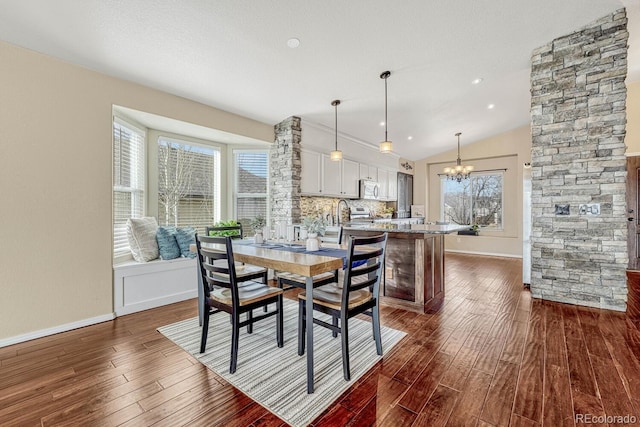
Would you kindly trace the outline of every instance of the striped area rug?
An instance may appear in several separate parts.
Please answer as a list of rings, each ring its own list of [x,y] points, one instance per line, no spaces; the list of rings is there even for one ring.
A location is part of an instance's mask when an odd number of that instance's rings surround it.
[[[161,327],[157,330],[198,359],[204,364],[267,409],[293,426],[306,426],[333,402],[350,386],[381,359],[376,353],[370,322],[354,318],[350,320],[349,326],[351,381],[345,381],[342,374],[341,337],[333,339],[330,330],[316,325],[314,331],[315,393],[306,394],[306,356],[297,356],[297,303],[284,299],[284,348],[277,348],[275,333],[275,317],[256,323],[253,334],[246,334],[246,328],[241,328],[237,369],[234,375],[229,374],[231,329],[227,313],[217,313],[211,317],[207,349],[204,354],[199,354],[200,330],[197,317]],[[382,326],[381,330],[383,349],[385,355],[406,333]],[[320,313],[315,313],[316,317],[325,316]]]

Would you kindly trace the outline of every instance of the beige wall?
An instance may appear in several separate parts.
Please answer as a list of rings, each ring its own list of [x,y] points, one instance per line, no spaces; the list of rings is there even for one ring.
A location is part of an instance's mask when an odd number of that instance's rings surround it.
[[[112,227],[111,212],[112,182],[112,104],[119,105],[266,141],[273,141],[273,127],[162,92],[110,77],[5,43],[0,42],[0,192],[2,199],[0,210],[0,340],[112,313]]]
[[[481,141],[460,147],[463,164],[472,164],[476,170],[507,169],[504,173],[504,230],[497,232],[481,231],[480,236],[465,236],[451,235],[447,236],[445,244],[448,250],[464,251],[478,253],[514,256],[522,256],[522,189],[523,163],[531,160],[531,142],[530,127],[527,125]],[[440,180],[438,176],[444,167],[454,165],[456,156],[455,139],[452,135],[453,150],[428,158],[416,161],[414,184],[414,203],[426,205],[427,219],[432,220],[440,220]]]
[[[627,149],[627,153],[635,156],[640,155],[640,81],[632,83],[627,83],[627,101],[626,105],[627,109],[627,118],[625,142]]]

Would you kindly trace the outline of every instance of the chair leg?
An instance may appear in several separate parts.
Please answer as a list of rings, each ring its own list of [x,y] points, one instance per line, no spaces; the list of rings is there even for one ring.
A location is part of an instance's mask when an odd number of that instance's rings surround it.
[[[342,348],[343,370],[343,374],[346,381],[350,381],[350,364],[349,353],[348,330],[348,321],[346,315],[343,310],[341,317],[341,326]]]
[[[338,320],[337,316],[333,316],[332,318],[333,322],[333,326],[338,327]],[[332,334],[333,338],[336,338],[338,334],[336,331],[332,331]]]
[[[382,355],[381,333],[380,328],[379,306],[376,304],[372,309],[372,318],[373,332],[374,338],[376,345],[376,350],[378,355]]]
[[[236,312],[231,316],[233,316],[232,338],[231,347],[230,375],[231,374],[235,373],[237,365],[237,359],[239,339],[239,316]]]
[[[276,304],[277,315],[276,316],[276,324],[277,332],[276,330],[277,340],[277,344],[279,348],[283,348],[283,296],[279,294]]]
[[[263,275],[263,283],[266,285],[268,282],[268,273],[267,273]],[[263,311],[266,313],[268,310],[268,304],[265,304],[263,308]]]
[[[305,301],[299,299],[299,304],[298,327],[298,355],[301,356],[305,353],[306,323],[305,312]]]
[[[247,312],[247,319],[249,322],[247,325],[247,333],[251,334],[253,331],[253,322],[252,324],[253,319],[253,315],[252,310],[251,310]]]
[[[210,314],[209,313],[210,309],[208,305],[204,307],[204,312],[201,338],[200,353],[204,353],[205,352],[208,333],[209,319]]]

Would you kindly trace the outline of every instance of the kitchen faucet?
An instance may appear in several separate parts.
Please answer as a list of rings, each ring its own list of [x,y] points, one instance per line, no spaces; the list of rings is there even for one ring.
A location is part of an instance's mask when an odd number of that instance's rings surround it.
[[[347,201],[344,199],[340,199],[338,202],[336,209],[336,225],[339,226],[340,226],[341,218],[341,214],[340,207],[341,203],[344,203],[346,208],[349,209],[349,207]]]

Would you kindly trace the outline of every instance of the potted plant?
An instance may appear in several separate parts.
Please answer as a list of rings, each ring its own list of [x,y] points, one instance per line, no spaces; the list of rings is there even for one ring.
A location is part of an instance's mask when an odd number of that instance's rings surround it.
[[[223,231],[210,230],[208,234],[210,236],[231,236],[240,234],[240,230],[221,230]],[[220,221],[214,224],[213,227],[236,227],[240,224],[235,220],[228,220],[226,221]]]
[[[473,235],[478,236],[480,227],[478,223],[474,223],[469,229],[463,230],[458,231],[457,235]]]
[[[308,216],[303,219],[303,226],[307,232],[307,239],[306,243],[307,251],[315,251],[319,249],[319,242],[318,235],[324,235],[327,224],[326,220],[320,216]]]
[[[383,209],[382,214],[381,213],[382,218],[392,218],[393,212],[394,214],[394,210],[392,207],[388,207]]]

